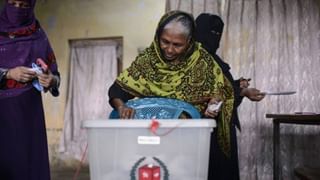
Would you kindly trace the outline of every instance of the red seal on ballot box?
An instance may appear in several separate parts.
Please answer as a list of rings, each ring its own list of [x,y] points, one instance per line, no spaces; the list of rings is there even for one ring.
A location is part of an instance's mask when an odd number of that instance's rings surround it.
[[[139,168],[139,180],[160,180],[160,168],[159,166],[155,166],[151,164],[147,164],[149,165],[145,165]]]

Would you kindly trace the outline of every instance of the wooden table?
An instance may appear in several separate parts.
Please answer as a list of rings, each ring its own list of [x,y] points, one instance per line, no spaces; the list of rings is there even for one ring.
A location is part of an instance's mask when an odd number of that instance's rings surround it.
[[[320,114],[266,114],[267,119],[268,118],[273,118],[273,174],[274,180],[280,180],[281,171],[280,168],[280,125],[281,123],[290,124],[311,125],[320,125]]]

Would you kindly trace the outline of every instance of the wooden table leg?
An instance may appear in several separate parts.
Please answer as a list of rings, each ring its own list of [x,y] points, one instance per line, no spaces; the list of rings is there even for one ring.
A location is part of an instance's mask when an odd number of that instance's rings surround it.
[[[280,180],[279,174],[280,170],[280,160],[279,162],[280,154],[280,126],[279,128],[280,124],[279,121],[278,121],[275,119],[273,119],[273,172],[274,180]]]

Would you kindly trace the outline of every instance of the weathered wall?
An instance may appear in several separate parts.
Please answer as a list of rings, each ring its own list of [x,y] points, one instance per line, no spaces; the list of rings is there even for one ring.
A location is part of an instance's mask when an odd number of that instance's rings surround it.
[[[117,37],[123,37],[123,64],[125,68],[133,61],[138,52],[137,49],[140,47],[145,47],[149,45],[153,38],[155,29],[158,22],[165,10],[165,0],[72,0],[57,0],[55,1],[43,0],[38,2],[36,9],[36,15],[44,29],[46,31],[56,55],[62,79],[61,84],[61,94],[58,98],[54,98],[47,94],[43,95],[46,117],[51,163],[54,164],[58,163],[59,158],[57,150],[63,126],[63,120],[66,101],[69,65],[69,47],[68,40],[73,39],[94,38]]]

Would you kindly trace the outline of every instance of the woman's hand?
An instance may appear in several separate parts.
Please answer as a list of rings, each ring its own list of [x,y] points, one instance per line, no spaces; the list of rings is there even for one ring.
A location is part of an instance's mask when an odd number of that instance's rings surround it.
[[[117,110],[119,114],[120,119],[131,119],[133,118],[135,113],[134,109],[131,108],[126,106],[127,105],[120,105],[122,106],[118,106],[117,109]]]
[[[265,93],[259,92],[261,91],[255,88],[245,88],[243,89],[242,90],[240,94],[242,96],[246,96],[248,98],[252,101],[260,101],[265,97]]]
[[[112,98],[110,102],[110,103],[114,109],[118,112],[120,120],[121,119],[132,119],[134,117],[135,111],[135,110],[125,105],[125,104],[122,99],[118,98]]]
[[[240,88],[248,88],[250,84],[249,81],[252,79],[250,78],[246,79],[242,77],[239,79],[240,83]]]
[[[217,116],[218,116],[220,109],[220,108],[216,110],[211,110],[211,108],[208,108],[213,105],[218,105],[221,100],[217,98],[211,98],[209,102],[208,103],[207,108],[204,114],[206,118],[207,117],[214,118]]]
[[[40,85],[44,87],[45,89],[49,89],[51,87],[55,86],[57,84],[57,80],[50,70],[48,70],[44,73],[38,74],[38,78]]]
[[[31,69],[31,68],[20,66],[13,68],[8,70],[6,77],[6,79],[12,79],[19,82],[24,83],[26,83],[33,80],[36,76],[36,72]]]

